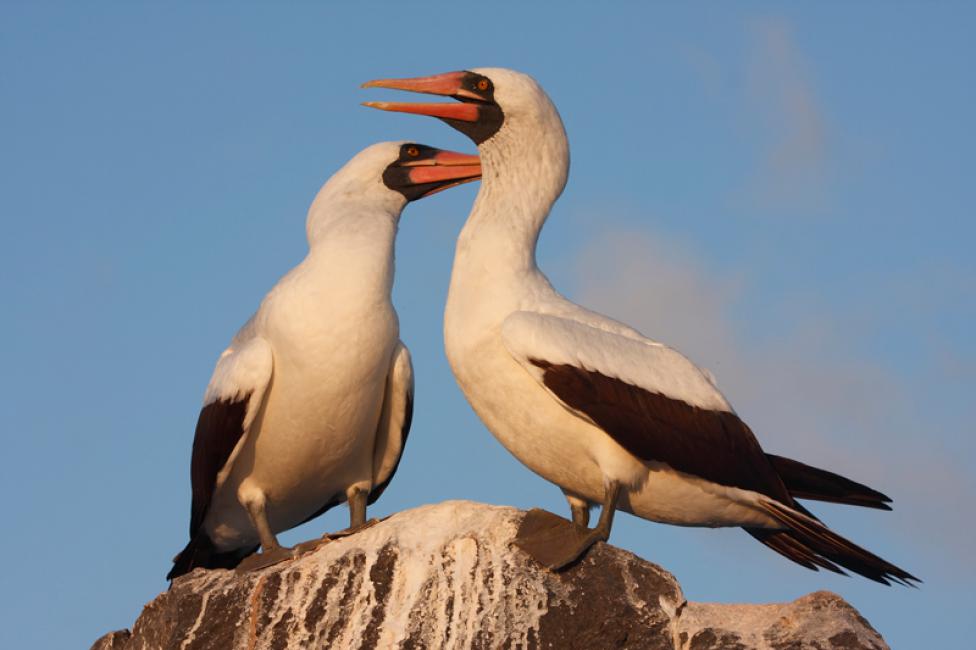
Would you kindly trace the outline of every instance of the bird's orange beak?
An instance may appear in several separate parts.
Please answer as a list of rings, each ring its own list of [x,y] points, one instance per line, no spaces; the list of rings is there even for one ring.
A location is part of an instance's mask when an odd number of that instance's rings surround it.
[[[416,145],[419,149],[413,157],[402,159],[388,167],[384,173],[384,181],[387,186],[400,192],[410,201],[425,197],[455,186],[480,179],[482,171],[479,156]]]
[[[478,96],[463,88],[462,81],[466,73],[462,71],[455,71],[431,76],[399,79],[385,79],[375,80],[362,84],[361,88],[385,88],[451,97],[461,100],[479,100]],[[467,122],[476,122],[479,118],[479,108],[477,104],[465,103],[420,103],[371,101],[362,105],[388,111],[411,113]]]
[[[434,191],[439,191],[459,184],[476,180],[481,177],[481,166],[479,156],[444,150],[438,150],[435,155],[420,160],[403,162],[400,166],[409,168],[407,176],[412,184],[419,185],[431,183],[444,184],[443,187],[439,187]]]

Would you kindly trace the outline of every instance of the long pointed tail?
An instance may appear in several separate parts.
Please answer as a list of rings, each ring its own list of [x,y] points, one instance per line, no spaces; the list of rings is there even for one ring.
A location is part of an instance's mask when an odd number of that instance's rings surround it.
[[[889,497],[871,488],[829,471],[810,466],[795,460],[771,454],[765,454],[783,481],[787,489],[794,498],[815,500],[887,510],[891,510]]]
[[[224,552],[218,551],[208,536],[201,532],[192,538],[186,546],[173,560],[173,566],[166,576],[166,580],[173,580],[199,567],[211,569],[216,568],[234,568],[247,556],[255,552],[259,546]]]
[[[771,500],[762,500],[759,505],[771,516],[783,525],[784,529],[745,528],[747,532],[768,547],[795,562],[813,570],[823,568],[836,573],[844,574],[842,567],[874,581],[887,585],[894,582],[913,587],[912,582],[921,583],[918,578],[835,533],[812,516]]]

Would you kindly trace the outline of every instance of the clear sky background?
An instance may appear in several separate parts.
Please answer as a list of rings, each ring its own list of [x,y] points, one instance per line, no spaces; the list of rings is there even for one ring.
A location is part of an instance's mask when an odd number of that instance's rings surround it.
[[[621,515],[611,541],[673,571],[691,600],[739,602],[783,601],[820,588],[836,591],[858,608],[895,648],[964,647],[974,637],[974,431],[976,279],[974,150],[976,10],[961,3],[860,3],[832,6],[625,4],[593,10],[588,3],[373,3],[365,7],[42,3],[0,4],[0,291],[2,295],[3,520],[0,646],[7,648],[84,648],[104,632],[131,625],[144,604],[163,589],[171,558],[187,540],[190,446],[202,395],[217,356],[276,280],[305,255],[304,213],[320,185],[360,148],[377,141],[407,139],[471,152],[469,141],[433,119],[373,112],[357,103],[393,95],[357,89],[364,80],[486,66],[516,67],[540,79],[566,120],[573,156],[569,184],[540,239],[539,261],[560,291],[677,347],[710,370],[767,449],[838,471],[887,492],[896,501],[893,513],[814,505],[835,529],[926,580],[917,591],[804,570],[765,549],[739,530],[674,529]],[[459,498],[567,512],[559,491],[521,466],[485,430],[457,390],[443,354],[441,320],[456,236],[478,189],[474,184],[409,206],[400,225],[395,299],[417,372],[417,412],[398,477],[370,514],[380,516],[421,504]],[[283,537],[289,544],[347,524],[345,507]]]

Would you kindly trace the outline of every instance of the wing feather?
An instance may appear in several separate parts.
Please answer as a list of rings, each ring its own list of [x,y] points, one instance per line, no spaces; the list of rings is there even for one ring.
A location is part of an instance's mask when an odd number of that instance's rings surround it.
[[[657,343],[622,336],[563,318],[520,311],[502,323],[503,340],[514,357],[563,405],[600,427],[619,444],[642,460],[662,462],[674,469],[723,485],[758,492],[788,504],[794,503],[748,426],[740,419],[712,383],[709,376],[677,352]]]
[[[400,341],[394,353],[388,380],[383,409],[377,431],[374,455],[374,486],[369,496],[368,503],[373,504],[386,489],[396,472],[406,444],[412,421],[414,397],[414,378],[410,354],[405,345]]]
[[[533,374],[540,374],[531,368],[529,358],[542,359],[553,365],[571,365],[600,372],[605,375],[701,408],[732,412],[732,408],[713,382],[711,375],[694,364],[678,352],[662,344],[634,335],[625,335],[558,316],[522,311],[511,314],[502,324],[502,338],[509,351]]]
[[[264,338],[253,338],[243,343],[236,343],[222,353],[207,389],[195,432],[191,464],[192,501],[191,506],[190,537],[194,536],[202,524],[221,473],[229,463],[260,409],[272,373],[273,357],[270,344]]]

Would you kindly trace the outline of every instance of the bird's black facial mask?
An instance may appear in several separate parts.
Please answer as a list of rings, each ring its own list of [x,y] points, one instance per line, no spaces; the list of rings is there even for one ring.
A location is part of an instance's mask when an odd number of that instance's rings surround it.
[[[398,158],[385,169],[382,178],[387,187],[402,194],[410,202],[461,184],[477,180],[481,177],[480,161],[477,156],[442,150],[421,144],[407,143],[401,145]]]
[[[446,123],[467,136],[478,146],[492,137],[501,127],[504,122],[504,114],[501,108],[494,100],[494,85],[488,77],[474,73],[465,71],[461,84],[462,88],[475,97],[454,95],[461,102],[478,105],[478,115],[477,120],[473,122],[447,118],[440,118]]]
[[[452,97],[461,104],[381,102],[366,102],[365,105],[383,110],[421,114],[436,117],[468,136],[478,145],[486,141],[501,129],[504,122],[504,113],[494,98],[494,83],[488,77],[468,71],[459,71],[421,78],[376,80],[366,83],[362,87],[380,87]]]

